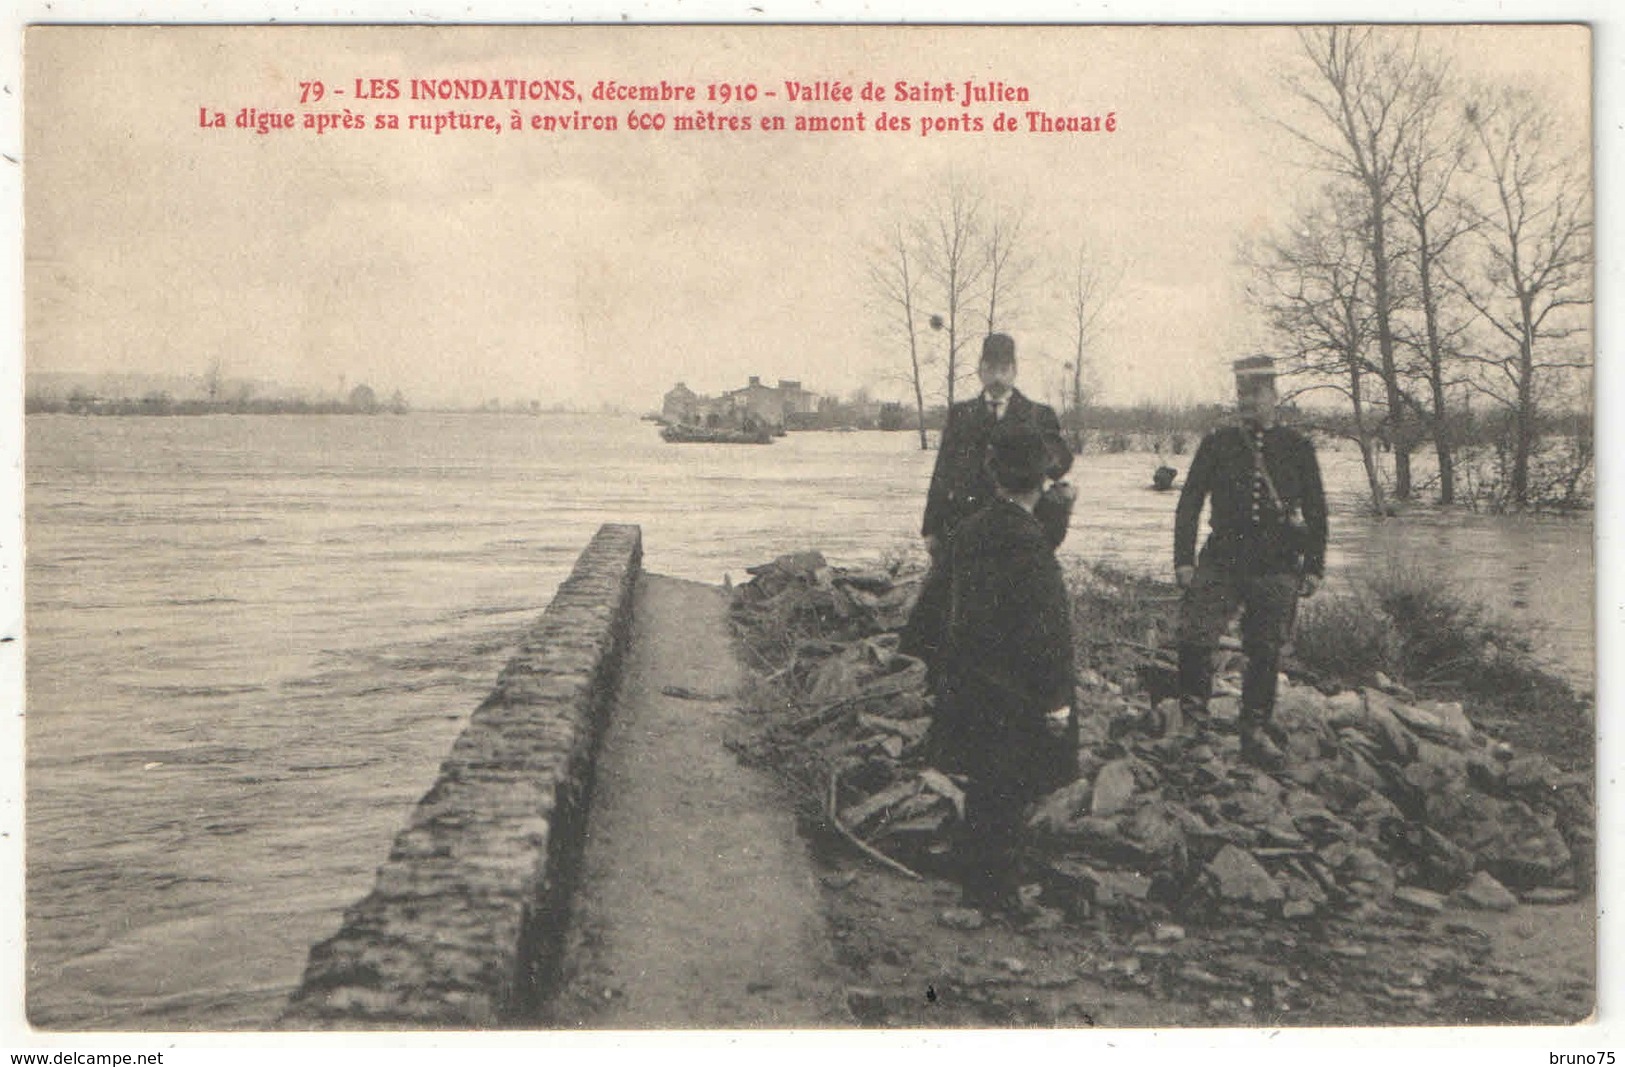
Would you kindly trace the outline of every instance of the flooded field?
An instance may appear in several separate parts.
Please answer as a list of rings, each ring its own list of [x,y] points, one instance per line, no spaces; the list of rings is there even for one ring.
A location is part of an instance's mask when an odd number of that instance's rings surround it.
[[[784,551],[817,546],[838,563],[914,547],[932,458],[910,434],[797,434],[764,448],[663,444],[651,425],[628,419],[414,414],[400,417],[29,418],[27,423],[27,1008],[43,1028],[229,1029],[265,1026],[298,980],[310,945],[336,930],[343,907],[365,894],[392,838],[523,629],[540,611],[601,522],[640,522],[649,570],[716,583]],[[1586,686],[1592,674],[1592,539],[1590,522],[1426,515],[1379,523],[1360,516],[1358,466],[1350,454],[1323,456],[1333,503],[1332,577],[1379,557],[1412,558],[1445,574],[1533,632],[1541,651]],[[1081,456],[1073,477],[1081,496],[1064,554],[1164,575],[1170,566],[1173,495],[1148,492],[1151,456]]]

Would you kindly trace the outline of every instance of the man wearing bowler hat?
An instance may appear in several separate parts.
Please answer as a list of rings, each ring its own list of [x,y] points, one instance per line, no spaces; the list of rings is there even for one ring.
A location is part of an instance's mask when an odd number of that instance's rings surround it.
[[[952,405],[942,436],[928,494],[921,534],[935,559],[956,526],[995,498],[995,486],[987,463],[991,434],[995,426],[1013,424],[1030,426],[1040,434],[1046,453],[1044,476],[1054,481],[1063,478],[1072,465],[1072,452],[1062,436],[1057,414],[1047,405],[1035,403],[1013,387],[1017,371],[1014,339],[1004,333],[993,333],[985,337],[977,372],[983,388],[978,397]],[[1071,502],[1063,496],[1038,509],[1039,518],[1054,545],[1065,538],[1067,511],[1058,504]]]
[[[1010,912],[1019,908],[1020,856],[1024,809],[1034,798],[1071,780],[1076,774],[1077,727],[1072,715],[1073,649],[1067,591],[1050,537],[1034,515],[1051,461],[1039,430],[1022,422],[996,427],[988,440],[995,499],[959,524],[947,549],[949,607],[937,705],[932,726],[933,759],[945,770],[965,775],[965,810],[955,853],[966,906]]]
[[[921,531],[933,563],[905,632],[902,650],[923,657],[934,670],[941,653],[947,614],[947,556],[950,539],[961,524],[997,498],[997,490],[989,463],[991,440],[996,427],[1017,426],[1035,431],[1044,449],[1043,476],[1057,483],[1040,496],[1034,513],[1051,547],[1058,546],[1067,534],[1074,494],[1071,486],[1061,481],[1074,460],[1052,407],[1034,402],[1014,388],[1016,373],[1015,342],[1008,334],[996,333],[986,336],[977,370],[983,389],[977,397],[951,406],[934,465]]]
[[[1180,702],[1183,717],[1205,731],[1212,678],[1212,657],[1220,638],[1239,610],[1246,667],[1243,677],[1240,720],[1243,758],[1260,767],[1278,767],[1283,756],[1272,722],[1281,647],[1290,640],[1298,598],[1313,595],[1321,581],[1327,537],[1327,511],[1319,468],[1312,444],[1302,433],[1276,424],[1275,366],[1271,357],[1255,356],[1235,361],[1239,421],[1206,434],[1192,460],[1176,509],[1174,552],[1175,575],[1183,593],[1178,628]],[[1210,503],[1210,533],[1198,560],[1196,552],[1197,526],[1204,502]]]

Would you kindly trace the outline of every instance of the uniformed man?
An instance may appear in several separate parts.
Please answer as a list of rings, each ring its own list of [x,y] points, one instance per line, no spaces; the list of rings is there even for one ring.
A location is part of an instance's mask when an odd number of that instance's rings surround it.
[[[1177,582],[1184,591],[1178,624],[1180,701],[1184,719],[1205,730],[1212,679],[1212,658],[1219,639],[1239,610],[1242,623],[1242,644],[1247,663],[1243,679],[1240,722],[1243,758],[1259,766],[1277,766],[1283,756],[1271,720],[1275,703],[1280,648],[1290,640],[1298,598],[1313,595],[1322,578],[1327,534],[1326,506],[1318,462],[1311,442],[1301,433],[1276,425],[1275,363],[1268,356],[1254,356],[1234,362],[1240,422],[1210,432],[1197,448],[1179,499],[1175,520],[1174,561]],[[1196,554],[1197,525],[1204,501],[1210,501],[1210,533],[1198,561]]]
[[[949,616],[939,699],[932,725],[932,758],[943,769],[965,775],[965,817],[955,852],[966,905],[1004,911],[1019,909],[1019,854],[1026,804],[1075,777],[1078,730],[1070,709],[1073,686],[1073,650],[1067,589],[1049,537],[1034,515],[1050,461],[1042,435],[1033,426],[1018,423],[999,426],[989,441],[996,498],[958,525],[948,551]]]
[[[1032,401],[1013,387],[1016,376],[1015,342],[1008,334],[994,333],[984,339],[977,373],[984,389],[976,398],[954,404],[949,410],[935,463],[922,524],[922,536],[933,561],[902,639],[901,650],[925,659],[934,672],[941,654],[947,615],[947,547],[957,527],[997,498],[989,461],[991,439],[996,427],[1017,426],[1033,429],[1044,446],[1044,476],[1056,483],[1041,495],[1034,512],[1052,549],[1066,538],[1075,492],[1062,481],[1074,460],[1052,407]]]

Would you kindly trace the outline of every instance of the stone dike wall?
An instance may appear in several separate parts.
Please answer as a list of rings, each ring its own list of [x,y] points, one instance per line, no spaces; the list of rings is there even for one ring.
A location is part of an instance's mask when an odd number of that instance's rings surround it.
[[[580,848],[600,727],[618,683],[642,555],[640,527],[608,524],[601,527],[466,727],[380,869],[372,892],[347,910],[339,933],[313,947],[302,983],[291,999],[281,1025],[305,1029],[488,1028],[523,1024],[550,980]]]

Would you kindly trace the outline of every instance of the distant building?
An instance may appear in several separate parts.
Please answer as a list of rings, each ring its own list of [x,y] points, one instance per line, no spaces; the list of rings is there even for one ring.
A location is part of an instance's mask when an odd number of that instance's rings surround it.
[[[782,401],[782,411],[785,416],[813,414],[817,412],[819,396],[804,389],[799,381],[780,379],[777,387]]]
[[[761,384],[759,376],[749,376],[748,386],[724,393],[723,396],[730,399],[736,409],[751,417],[760,424],[774,426],[783,426],[783,402],[779,389]]]
[[[678,383],[664,395],[661,411],[661,418],[669,423],[677,423],[694,422],[693,413],[701,398],[682,382]]]
[[[796,425],[800,416],[808,416],[818,412],[819,400],[817,394],[808,391],[796,380],[780,379],[777,386],[764,386],[759,376],[752,375],[744,387],[728,391],[715,398],[696,394],[681,381],[664,395],[660,417],[668,423],[684,423],[714,426],[735,426],[749,423],[760,426],[780,428]]]

